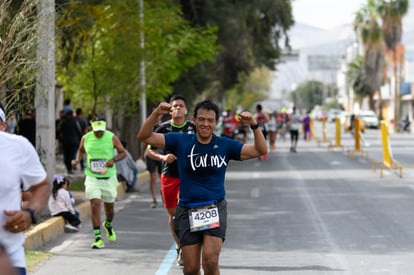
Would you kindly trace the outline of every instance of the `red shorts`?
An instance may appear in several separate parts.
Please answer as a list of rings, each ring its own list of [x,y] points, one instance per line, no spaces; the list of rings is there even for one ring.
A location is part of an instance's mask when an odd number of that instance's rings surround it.
[[[179,195],[179,191],[180,185],[179,178],[170,177],[163,174],[162,173],[160,179],[161,187],[161,191],[164,203],[164,207],[167,208],[176,208],[178,203]]]

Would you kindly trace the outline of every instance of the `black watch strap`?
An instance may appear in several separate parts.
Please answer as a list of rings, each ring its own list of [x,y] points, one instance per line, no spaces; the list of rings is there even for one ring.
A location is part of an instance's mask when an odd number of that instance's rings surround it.
[[[34,210],[31,208],[25,208],[21,210],[26,211],[30,213],[31,219],[32,220],[32,224],[36,224],[37,223],[35,215],[35,210]]]
[[[259,128],[259,123],[258,123],[254,125],[250,125],[250,127],[253,131],[254,130]]]

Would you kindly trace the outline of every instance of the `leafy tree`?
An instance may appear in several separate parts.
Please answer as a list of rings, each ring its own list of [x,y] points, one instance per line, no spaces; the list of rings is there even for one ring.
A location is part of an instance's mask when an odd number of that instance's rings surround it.
[[[184,71],[202,61],[213,59],[217,51],[215,27],[191,27],[183,17],[180,8],[170,0],[158,0],[144,1],[144,25],[140,20],[140,12],[136,0],[86,0],[60,2],[58,28],[59,45],[58,56],[58,81],[62,85],[66,95],[72,98],[72,103],[91,112],[101,114],[107,110],[111,110],[113,115],[113,129],[120,132],[120,138],[128,142],[131,152],[140,152],[140,147],[136,140],[137,124],[136,119],[140,114],[139,109],[142,90],[140,70],[140,62],[145,59],[145,88],[147,100],[149,105],[165,99],[173,92],[172,84]],[[140,36],[143,32],[145,39],[145,48],[141,47]]]
[[[401,41],[403,31],[402,26],[402,18],[407,14],[409,5],[409,0],[378,0],[377,10],[382,19],[382,31],[386,47],[390,50],[394,50],[395,48]]]
[[[344,110],[344,108],[342,104],[335,99],[335,100],[324,104],[324,106],[323,106],[325,110],[336,109]]]
[[[33,109],[35,90],[37,62],[36,57],[37,33],[38,24],[36,10],[37,0],[26,1],[2,0],[0,3],[0,63],[0,98],[4,99],[6,109],[15,111],[17,115],[22,114],[29,109]]]
[[[215,41],[215,28],[191,28],[187,22],[183,19],[178,8],[168,1],[145,1],[145,25],[143,30],[138,20],[139,16],[135,1],[107,1],[97,4],[81,4],[77,2],[69,3],[64,12],[64,16],[60,22],[61,29],[61,43],[68,46],[60,55],[62,64],[68,64],[59,74],[59,80],[64,86],[65,91],[74,97],[74,103],[81,103],[96,112],[101,112],[107,108],[118,110],[118,106],[123,105],[122,112],[131,113],[137,109],[137,103],[140,98],[139,71],[139,63],[143,57],[146,63],[146,89],[149,102],[156,102],[162,100],[172,92],[171,83],[175,81],[183,71],[203,60],[210,60],[214,55],[216,50]],[[140,31],[145,31],[146,49],[140,49]]]
[[[313,109],[314,106],[319,105],[323,105],[324,90],[326,89],[323,83],[319,81],[311,80],[312,81],[301,82],[291,94],[295,99],[300,100],[301,104],[303,104],[303,108],[309,110]]]
[[[343,107],[336,99],[338,93],[338,89],[336,84],[325,84],[319,81],[305,81],[289,93],[289,100],[293,102],[297,109],[298,110],[306,109],[307,110],[313,109],[315,105],[323,106],[323,108],[327,110],[331,108],[343,109]]]
[[[241,108],[245,109],[250,110],[254,108],[256,102],[267,98],[267,93],[270,89],[272,78],[270,70],[263,66],[256,69],[248,75],[241,74],[239,78],[239,83],[235,85],[233,89],[228,90],[225,96],[225,102],[226,104],[223,109],[237,110],[237,108]]]
[[[364,56],[359,56],[348,65],[348,69],[346,73],[347,82],[349,83],[353,90],[356,98],[361,105],[363,99],[367,96],[370,96],[372,91],[370,86],[368,86],[366,79],[366,75],[364,67]]]
[[[208,87],[213,84],[217,97],[221,98],[226,90],[234,88],[239,81],[241,75],[247,75],[255,69],[264,66],[271,70],[275,69],[279,57],[281,52],[280,41],[285,39],[284,45],[288,45],[288,37],[286,33],[293,24],[291,1],[277,0],[260,0],[254,1],[248,0],[234,1],[212,0],[175,0],[181,4],[185,18],[194,26],[218,26],[218,44],[221,50],[214,62],[204,62],[189,70],[175,83],[175,90],[191,95],[194,91],[199,92],[206,90],[212,91]]]

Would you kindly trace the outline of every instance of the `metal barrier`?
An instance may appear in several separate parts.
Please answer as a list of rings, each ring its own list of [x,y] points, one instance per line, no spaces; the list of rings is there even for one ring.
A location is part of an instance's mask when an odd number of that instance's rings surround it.
[[[382,149],[383,153],[383,160],[379,162],[373,162],[372,166],[374,173],[376,170],[376,166],[381,165],[380,169],[380,173],[381,179],[383,176],[383,169],[395,170],[399,171],[399,177],[402,178],[402,169],[403,167],[401,166],[393,159],[389,140],[389,135],[388,126],[386,122],[382,120],[380,124],[381,130]]]
[[[356,153],[360,153],[366,156],[367,159],[368,157],[368,151],[362,149],[361,144],[361,138],[360,123],[360,119],[356,118],[355,118],[354,122],[354,126],[353,131],[354,129],[353,136],[354,134],[355,144],[354,149],[349,151],[351,155],[351,158],[354,158],[354,154]]]
[[[315,137],[314,124],[314,120],[312,117],[310,120],[310,140],[313,140]]]
[[[329,144],[328,149],[336,148],[340,148],[343,149],[344,147],[341,143],[341,125],[340,118],[336,118],[335,123],[335,144]]]
[[[322,139],[317,138],[318,147],[320,144],[321,143],[329,143],[331,142],[327,139],[326,132],[326,118],[323,118],[322,121]]]

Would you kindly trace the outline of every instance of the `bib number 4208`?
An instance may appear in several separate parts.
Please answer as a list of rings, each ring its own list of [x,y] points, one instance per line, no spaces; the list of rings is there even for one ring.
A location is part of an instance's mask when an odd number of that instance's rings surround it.
[[[191,231],[192,232],[210,229],[219,227],[220,225],[220,221],[219,216],[218,209],[216,205],[207,207],[199,208],[194,208],[189,210],[190,229]]]

